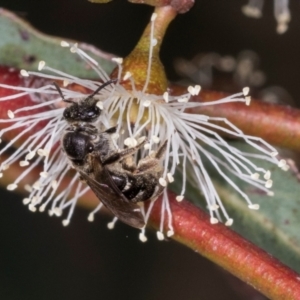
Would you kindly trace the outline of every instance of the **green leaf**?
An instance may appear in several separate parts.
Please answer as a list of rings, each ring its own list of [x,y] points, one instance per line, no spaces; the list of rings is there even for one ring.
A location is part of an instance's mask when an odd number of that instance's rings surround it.
[[[60,46],[61,38],[48,36],[39,32],[33,28],[27,23],[12,13],[4,9],[0,9],[0,65],[4,65],[21,69],[32,70],[36,71],[39,61],[44,60],[49,66],[79,77],[90,78],[96,78],[95,72],[87,68],[85,63],[80,59],[78,59],[78,55],[71,53],[68,48],[64,48]],[[101,67],[109,74],[115,68],[116,64],[109,59],[114,56],[105,53],[97,49],[90,45],[80,43],[77,45],[98,62]],[[63,39],[71,44],[77,43],[74,41]]]
[[[258,166],[271,171],[273,183],[272,191],[274,192],[274,196],[268,196],[263,192],[241,180],[233,176],[229,176],[243,191],[247,193],[252,202],[260,205],[260,210],[250,210],[245,201],[227,182],[220,177],[210,164],[206,162],[206,166],[217,190],[228,213],[234,220],[233,229],[244,237],[268,252],[293,269],[300,272],[300,237],[299,233],[300,227],[300,187],[299,180],[293,171],[284,171],[275,165],[266,161],[252,159]],[[187,189],[186,198],[192,201],[207,211],[206,204],[199,190],[198,186],[191,179]],[[253,152],[253,148],[242,142],[230,142],[228,143],[242,151],[249,152]]]

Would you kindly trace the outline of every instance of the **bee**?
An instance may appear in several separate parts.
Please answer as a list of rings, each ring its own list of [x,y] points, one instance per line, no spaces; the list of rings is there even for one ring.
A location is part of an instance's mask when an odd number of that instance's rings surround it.
[[[115,147],[112,140],[112,136],[116,131],[116,126],[101,132],[93,123],[98,120],[101,114],[101,110],[97,105],[98,100],[94,96],[103,88],[115,82],[115,80],[110,80],[100,86],[90,95],[78,102],[65,99],[61,90],[58,85],[55,85],[63,101],[70,104],[64,111],[63,115],[69,126],[65,131],[61,140],[63,149],[73,166],[80,175],[80,179],[88,185],[102,203],[121,221],[135,228],[143,228],[145,224],[139,204],[137,203],[157,198],[163,191],[165,187],[159,184],[159,180],[162,176],[163,172],[163,168],[160,162],[164,155],[166,148],[166,142],[163,143],[156,152],[146,157],[139,160],[137,164],[133,161],[133,155],[140,151],[147,141],[146,138],[136,146],[119,150]]]

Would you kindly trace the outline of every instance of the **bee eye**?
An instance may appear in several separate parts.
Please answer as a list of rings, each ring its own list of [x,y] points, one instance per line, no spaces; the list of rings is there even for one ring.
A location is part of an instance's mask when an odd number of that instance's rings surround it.
[[[94,151],[94,146],[91,144],[90,143],[87,147],[87,151],[90,153]]]
[[[69,112],[65,110],[63,114],[65,118],[69,118],[70,117],[70,113]]]

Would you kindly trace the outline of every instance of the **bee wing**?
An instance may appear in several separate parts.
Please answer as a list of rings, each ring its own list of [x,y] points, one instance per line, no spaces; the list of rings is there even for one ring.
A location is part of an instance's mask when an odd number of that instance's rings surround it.
[[[128,201],[115,185],[111,178],[110,174],[104,168],[101,172],[97,172],[96,176],[97,180],[92,178],[84,172],[80,171],[79,170],[80,174],[95,194],[104,205],[106,207],[120,220],[125,223],[131,226],[136,228],[140,228],[144,227],[145,223],[142,215],[139,206],[135,204]]]

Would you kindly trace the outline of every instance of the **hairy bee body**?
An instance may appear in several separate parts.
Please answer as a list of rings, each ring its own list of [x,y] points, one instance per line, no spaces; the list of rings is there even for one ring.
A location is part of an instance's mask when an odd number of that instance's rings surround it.
[[[161,146],[157,152],[150,156],[140,159],[136,165],[133,161],[133,155],[137,153],[146,144],[146,139],[135,147],[118,150],[113,144],[111,135],[116,131],[115,126],[105,131],[101,131],[92,123],[100,117],[101,111],[97,106],[97,101],[94,97],[99,90],[112,83],[112,80],[101,86],[91,95],[77,103],[64,99],[61,90],[56,86],[64,101],[72,104],[64,110],[64,116],[69,125],[62,137],[62,146],[65,152],[73,166],[79,173],[81,179],[87,183],[99,199],[118,219],[131,226],[138,228],[142,228],[145,224],[138,202],[145,201],[158,197],[162,192],[164,187],[159,184],[159,179],[163,173],[163,169],[160,162],[165,150],[166,142]]]

